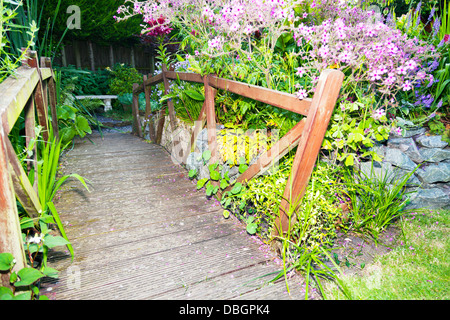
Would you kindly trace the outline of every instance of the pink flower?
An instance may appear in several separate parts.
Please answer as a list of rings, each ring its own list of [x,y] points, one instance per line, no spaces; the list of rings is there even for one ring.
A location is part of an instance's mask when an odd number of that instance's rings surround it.
[[[447,35],[444,35],[443,41],[446,43],[449,42],[450,38],[450,34],[445,34]]]
[[[298,90],[296,94],[298,99],[302,100],[306,98],[307,98],[307,91],[305,89],[301,89],[299,90]]]
[[[403,91],[408,91],[412,89],[412,85],[410,81],[407,80],[403,85]]]

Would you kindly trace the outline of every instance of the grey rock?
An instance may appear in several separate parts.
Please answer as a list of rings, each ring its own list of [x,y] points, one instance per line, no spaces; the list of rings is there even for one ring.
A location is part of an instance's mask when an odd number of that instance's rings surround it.
[[[373,168],[371,162],[362,162],[359,167],[360,170],[363,174],[363,176],[369,179],[375,179],[379,181],[385,181],[389,183],[395,178],[393,167],[390,163],[381,162],[373,162]]]
[[[439,188],[431,188],[429,189],[420,189],[415,193],[412,194],[410,198],[410,202],[405,208],[406,210],[413,209],[423,208],[434,209],[450,209],[450,195],[447,190]]]
[[[420,145],[424,147],[431,148],[442,148],[447,147],[448,143],[444,141],[442,141],[442,136],[438,135],[439,136],[426,136],[424,135],[416,138],[416,142]]]
[[[419,150],[421,151],[420,152],[424,160],[424,161],[431,162],[439,162],[450,159],[450,150],[446,149],[434,148],[423,148]]]
[[[369,148],[369,150],[374,152],[379,156],[382,158],[384,158],[386,153],[387,147],[383,145],[376,145],[373,147]]]
[[[436,164],[431,164],[427,166],[422,169],[417,170],[417,174],[421,180],[425,183],[448,182],[450,181],[450,163],[441,162]]]
[[[195,152],[191,152],[188,156],[186,160],[186,168],[189,170],[195,169],[199,170],[203,163],[202,162],[201,157],[201,153]],[[200,161],[199,159],[200,157]]]
[[[224,164],[221,172],[222,176],[228,171],[228,175],[230,179],[237,178],[237,177],[239,174],[239,169],[236,165],[230,168],[231,167],[227,164]]]
[[[405,132],[402,136],[406,138],[412,137],[418,135],[425,133],[426,129],[424,128],[415,128],[413,129],[409,129],[405,130]]]
[[[207,165],[201,167],[199,172],[198,177],[199,180],[205,178],[209,178],[210,176],[209,169]]]
[[[416,163],[421,163],[424,161],[418,149],[416,144],[412,138],[396,138],[388,140],[387,146],[391,148],[395,148],[399,149],[403,152],[412,160]]]
[[[386,153],[386,155],[384,159],[384,161],[388,162],[400,168],[407,170],[413,170],[416,168],[416,164],[404,153],[401,150],[397,149],[391,149],[389,148]]]
[[[405,170],[398,168],[393,169],[394,174],[393,178],[391,182],[391,183],[396,184],[397,184],[401,183],[406,176],[411,173],[411,171]],[[414,173],[410,175],[410,176],[406,183],[406,186],[417,186],[421,184],[421,181],[417,178],[415,174]]]

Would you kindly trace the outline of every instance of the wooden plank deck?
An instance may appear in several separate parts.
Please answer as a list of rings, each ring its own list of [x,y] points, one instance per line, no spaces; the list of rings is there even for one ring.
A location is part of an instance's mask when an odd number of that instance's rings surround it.
[[[94,143],[87,140],[76,140],[75,147],[63,157],[63,170],[64,174],[77,173],[90,181],[91,192],[87,192],[76,179],[65,184],[58,194],[56,205],[75,252],[73,263],[65,247],[59,247],[50,253],[49,265],[61,272],[58,280],[45,280],[40,291],[55,300],[112,299],[216,300],[221,299],[305,299],[301,289],[302,279],[294,273],[289,280],[291,295],[287,293],[283,278],[272,284],[266,284],[282,267],[268,247],[255,237],[250,237],[245,231],[245,227],[233,216],[226,220],[222,216],[222,210],[217,200],[207,200],[203,189],[197,192],[195,182],[189,180],[185,168],[173,163],[169,154],[165,149],[128,134],[106,133],[104,140],[96,132],[89,137]]]

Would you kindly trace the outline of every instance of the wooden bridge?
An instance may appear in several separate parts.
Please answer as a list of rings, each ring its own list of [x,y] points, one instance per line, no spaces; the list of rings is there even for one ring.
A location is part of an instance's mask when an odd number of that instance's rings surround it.
[[[269,248],[256,238],[246,234],[245,229],[233,216],[226,221],[222,216],[222,210],[217,200],[207,200],[204,191],[197,191],[194,183],[188,179],[186,170],[174,161],[171,155],[160,146],[164,117],[153,127],[149,128],[150,137],[157,144],[149,144],[142,139],[144,129],[138,109],[138,94],[144,91],[146,98],[146,117],[151,116],[150,87],[163,81],[168,94],[169,79],[202,83],[205,87],[205,101],[192,136],[192,142],[205,123],[208,130],[208,145],[213,163],[217,158],[217,148],[214,98],[216,90],[225,90],[306,116],[267,151],[237,179],[243,183],[260,174],[291,148],[298,145],[290,178],[286,186],[281,206],[283,213],[275,223],[279,234],[288,228],[290,203],[300,199],[304,193],[315,162],[344,77],[342,71],[326,70],[321,74],[312,99],[299,100],[294,95],[207,75],[173,72],[163,66],[163,73],[150,78],[145,75],[142,83],[133,85],[133,134],[107,133],[103,139],[99,134],[92,134],[91,141],[75,139],[75,147],[63,157],[65,174],[77,173],[90,181],[91,192],[86,192],[76,180],[66,183],[56,204],[68,236],[75,251],[75,261],[71,261],[69,252],[55,250],[50,253],[49,265],[61,271],[59,280],[43,279],[41,292],[55,299],[302,299],[302,279],[293,273],[288,281],[292,294],[287,293],[284,278],[274,282],[268,282],[283,268]],[[29,66],[20,67],[17,73],[19,79],[8,78],[0,88],[0,253],[9,252],[16,258],[15,272],[27,265],[18,216],[16,200],[21,203],[29,217],[38,219],[43,213],[35,185],[31,185],[26,173],[33,165],[23,168],[8,137],[18,118],[24,112],[26,145],[32,147],[36,117],[43,128],[43,140],[47,143],[50,133],[58,137],[57,121],[48,122],[48,109],[53,119],[57,119],[57,109],[54,76],[48,59],[41,59],[41,69],[35,56],[23,62]],[[168,107],[171,129],[177,128],[173,105],[170,100],[158,113],[164,116]],[[9,274],[3,272],[0,276],[3,285],[9,285]]]
[[[289,280],[291,295],[287,293],[283,277],[274,283],[268,283],[282,268],[278,258],[258,238],[248,236],[244,226],[233,217],[224,220],[219,201],[206,199],[204,190],[197,191],[195,183],[189,180],[185,169],[172,161],[171,157],[165,149],[129,134],[109,133],[102,140],[99,134],[90,137],[94,144],[87,140],[77,140],[74,149],[63,158],[64,173],[76,172],[91,181],[90,192],[85,191],[78,181],[67,183],[59,194],[60,198],[56,204],[67,234],[74,248],[75,257],[72,263],[69,254],[63,246],[50,257],[50,266],[61,271],[59,280],[43,283],[42,293],[54,299],[271,299],[302,299],[301,285],[304,281],[294,273]]]

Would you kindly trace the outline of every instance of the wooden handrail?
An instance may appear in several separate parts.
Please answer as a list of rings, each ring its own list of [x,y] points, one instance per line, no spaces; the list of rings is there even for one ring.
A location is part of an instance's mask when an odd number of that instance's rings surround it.
[[[289,208],[296,204],[304,194],[322,143],[326,130],[343,82],[344,74],[338,70],[327,69],[321,73],[313,98],[300,100],[295,95],[218,77],[214,75],[203,75],[170,71],[163,65],[162,73],[153,77],[145,77],[143,83],[135,86],[133,93],[137,94],[149,86],[163,81],[165,86],[165,94],[169,93],[167,79],[177,79],[190,82],[203,83],[205,90],[205,101],[191,137],[191,144],[195,143],[196,136],[200,131],[206,122],[208,137],[208,143],[212,162],[217,161],[217,150],[214,96],[216,89],[224,90],[245,97],[306,116],[283,137],[268,150],[259,157],[257,161],[238,177],[237,181],[244,183],[256,176],[260,175],[289,151],[297,145],[297,150],[291,170],[291,175],[285,188],[281,205],[281,216],[277,218],[275,224],[279,228],[274,233],[287,232],[289,212],[297,208]],[[164,121],[165,107],[160,110],[160,121],[157,128],[156,143],[160,143]],[[168,109],[173,131],[175,117],[172,104]],[[134,132],[141,136],[143,132]],[[169,100],[169,105],[173,102]]]
[[[35,121],[37,116],[40,125],[44,128],[42,132],[44,143],[48,142],[49,135],[48,128],[48,107],[50,103],[54,136],[58,136],[58,132],[56,108],[56,92],[54,75],[49,58],[41,58],[43,69],[39,67],[36,52],[29,52],[29,58],[25,59],[15,73],[0,84],[0,231],[0,252],[10,252],[17,261],[15,269],[20,269],[26,265],[20,225],[17,210],[16,199],[19,201],[30,217],[35,218],[40,217],[42,210],[37,192],[37,173],[35,169],[35,183],[33,187],[28,178],[28,174],[21,165],[8,136],[22,112],[24,111],[26,144],[27,148],[35,137]],[[36,143],[33,148],[33,157],[27,166],[28,172],[33,166],[36,170]],[[10,286],[9,281],[1,275],[1,285]],[[38,224],[38,219],[36,219],[35,224]]]

